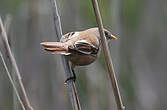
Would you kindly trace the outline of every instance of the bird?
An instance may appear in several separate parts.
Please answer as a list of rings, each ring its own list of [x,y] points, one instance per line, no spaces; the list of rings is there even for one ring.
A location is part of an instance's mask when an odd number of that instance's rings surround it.
[[[67,60],[71,62],[71,67],[70,65],[73,75],[65,80],[65,83],[69,81],[69,80],[73,80],[75,83],[76,78],[75,71],[74,73],[74,68],[77,66],[83,66],[88,65],[92,63],[97,59],[100,54],[101,46],[101,38],[99,33],[99,29],[97,27],[93,27],[95,28],[92,28],[81,31],[70,32],[66,34],[61,37],[60,42],[43,42],[39,43],[44,47],[44,50],[48,51],[54,54],[59,54],[64,55]],[[108,42],[109,41],[112,39],[117,39],[117,37],[111,34],[107,29],[103,29],[105,36]]]

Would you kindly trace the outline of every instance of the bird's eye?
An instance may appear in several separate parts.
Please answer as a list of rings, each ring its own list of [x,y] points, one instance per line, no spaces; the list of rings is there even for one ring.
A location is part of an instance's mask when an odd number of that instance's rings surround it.
[[[104,31],[105,36],[107,37],[108,36],[108,32]]]
[[[73,31],[71,34],[71,36],[75,34]]]

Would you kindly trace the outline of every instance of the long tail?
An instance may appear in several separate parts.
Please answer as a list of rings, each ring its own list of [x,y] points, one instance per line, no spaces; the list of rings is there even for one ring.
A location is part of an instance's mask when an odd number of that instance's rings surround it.
[[[65,47],[63,43],[59,42],[41,42],[43,43],[39,43],[44,47],[45,50],[53,53],[62,54],[68,53],[68,48],[66,46]]]

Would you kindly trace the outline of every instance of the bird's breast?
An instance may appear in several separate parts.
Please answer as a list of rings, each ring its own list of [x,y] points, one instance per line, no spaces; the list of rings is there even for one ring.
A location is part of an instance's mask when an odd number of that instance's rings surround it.
[[[70,61],[72,61],[70,62],[76,66],[81,66],[88,65],[92,63],[96,60],[97,56],[96,54],[94,55],[84,55],[76,54],[72,54],[65,57]]]

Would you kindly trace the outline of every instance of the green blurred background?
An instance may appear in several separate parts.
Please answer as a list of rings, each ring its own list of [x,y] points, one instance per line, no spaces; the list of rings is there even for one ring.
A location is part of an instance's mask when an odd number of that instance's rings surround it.
[[[124,104],[126,106],[126,110],[165,110],[167,107],[167,87],[165,86],[167,82],[167,62],[166,58],[167,54],[167,7],[167,0],[98,0],[105,28],[109,30],[120,39],[111,41],[109,45],[114,66]],[[57,40],[54,28],[51,5],[49,0],[0,0],[0,14],[4,21],[7,14],[11,14],[12,18],[12,21],[8,35],[10,44],[21,73],[22,79],[34,110],[72,110],[71,104],[69,98],[68,90],[64,84],[64,80],[66,79],[61,61],[60,55],[53,55],[44,51],[40,45],[40,42],[45,41],[55,41]],[[81,105],[82,110],[116,110],[116,105],[109,77],[108,76],[103,54],[100,57],[95,63],[85,67],[80,67],[76,68],[77,78],[76,84]],[[78,31],[97,26],[91,2],[91,0],[57,0],[58,8],[62,24],[63,34],[72,31]],[[0,61],[0,110],[21,110],[14,93],[1,60]],[[11,66],[6,56],[7,63],[12,73]],[[4,55],[6,55],[3,46],[0,45]]]

